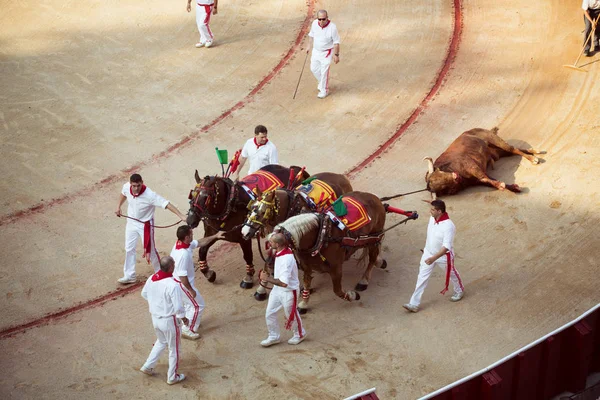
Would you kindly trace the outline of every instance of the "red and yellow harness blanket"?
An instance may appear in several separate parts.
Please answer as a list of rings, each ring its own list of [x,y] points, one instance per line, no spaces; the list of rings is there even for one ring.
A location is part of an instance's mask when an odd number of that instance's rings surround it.
[[[265,171],[259,170],[245,177],[241,180],[242,186],[247,193],[254,199],[256,199],[258,191],[262,192],[261,193],[283,187],[284,183],[272,173]]]
[[[296,189],[314,211],[321,212],[330,207],[337,198],[336,194],[329,184],[317,179],[315,179],[308,183],[297,187]]]
[[[327,213],[334,223],[343,231],[345,227],[350,231],[355,231],[368,224],[371,220],[364,206],[357,200],[351,197],[345,195],[340,198],[344,205],[346,210],[345,215],[337,215],[334,211],[334,207],[327,211]]]

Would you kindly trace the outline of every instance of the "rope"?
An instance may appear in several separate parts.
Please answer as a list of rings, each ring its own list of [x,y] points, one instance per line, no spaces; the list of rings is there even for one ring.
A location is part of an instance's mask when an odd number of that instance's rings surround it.
[[[393,225],[388,228],[384,229],[381,233],[382,234],[394,228],[399,225],[407,222],[408,220],[415,219],[413,216],[410,216],[399,222]]]
[[[384,197],[380,198],[381,201],[385,201],[390,200],[395,198],[404,196],[412,194],[421,192],[429,190],[426,188],[424,189],[418,190],[401,194],[393,195],[395,196]]]
[[[151,227],[158,228],[169,228],[177,225],[184,221],[181,220],[177,222],[170,225],[165,226],[161,226],[155,225],[150,224]],[[120,217],[124,217],[139,222],[143,224],[147,223],[136,218],[131,217],[124,214],[121,214]]]

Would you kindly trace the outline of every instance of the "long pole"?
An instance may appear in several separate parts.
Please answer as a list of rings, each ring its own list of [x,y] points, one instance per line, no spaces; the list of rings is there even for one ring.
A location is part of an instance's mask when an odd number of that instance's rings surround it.
[[[302,69],[299,77],[298,81],[293,97],[293,99],[295,99],[298,89],[305,66],[308,56],[309,52],[307,50],[306,54]]]

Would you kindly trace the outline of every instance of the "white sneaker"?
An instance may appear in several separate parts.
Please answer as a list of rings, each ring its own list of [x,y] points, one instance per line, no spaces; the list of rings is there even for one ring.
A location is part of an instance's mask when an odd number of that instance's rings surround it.
[[[196,48],[200,48],[204,47],[206,43],[204,42],[199,42],[195,44],[195,46]]]
[[[322,99],[328,96],[327,92],[319,92],[318,96],[317,97],[321,99]]]
[[[184,326],[182,329],[182,336],[185,338],[192,340],[196,340],[200,338],[200,334],[192,332],[190,329]]]
[[[186,379],[184,374],[176,374],[176,379],[173,381],[168,381],[166,382],[170,385],[176,384]]]
[[[205,47],[208,48],[212,46],[213,42],[214,41],[208,41],[205,43]]]
[[[280,339],[276,339],[268,338],[260,342],[261,346],[266,347],[272,346],[272,345],[280,343]]]
[[[411,304],[409,303],[403,305],[404,308],[409,311],[415,313],[419,311],[419,307]]]
[[[302,342],[306,338],[307,334],[306,333],[301,337],[292,337],[292,338],[288,340],[288,344],[292,345],[296,345]]]
[[[154,375],[154,369],[152,368],[147,368],[144,366],[143,365],[140,369],[140,371],[147,375],[152,376]]]
[[[450,299],[450,301],[455,302],[460,301],[464,296],[464,290],[463,292],[457,293],[454,294]]]
[[[136,281],[138,280],[134,277],[135,278],[129,278],[123,277],[118,279],[118,282],[122,284],[130,284],[138,282]]]

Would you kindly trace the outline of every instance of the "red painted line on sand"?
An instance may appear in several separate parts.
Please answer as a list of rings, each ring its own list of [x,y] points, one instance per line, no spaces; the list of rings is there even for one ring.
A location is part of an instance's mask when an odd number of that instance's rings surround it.
[[[362,162],[348,172],[350,176],[358,172],[373,161],[396,141],[416,120],[420,114],[427,108],[428,104],[440,89],[456,57],[462,32],[461,0],[453,0],[454,6],[454,30],[446,58],[433,87],[406,121],[400,125],[395,133],[373,153]],[[101,181],[101,185],[112,183],[123,176],[155,160],[167,157],[172,152],[182,147],[200,134],[207,131],[229,116],[235,111],[242,108],[285,66],[301,43],[304,36],[307,32],[314,10],[314,0],[310,0],[307,15],[300,32],[294,44],[278,65],[241,101],[193,135],[187,137],[149,160],[110,176]],[[41,326],[79,311],[101,305],[108,301],[134,292],[144,284],[140,282],[123,289],[111,292],[95,299],[61,311],[47,315],[31,322],[0,331],[0,339],[6,338],[35,327]],[[90,193],[87,189],[52,201],[48,203],[34,206],[26,210],[15,213],[0,219],[0,226],[14,221],[25,216],[44,211],[52,206],[70,201],[74,198]],[[228,250],[226,245],[224,249],[218,249],[219,254]]]
[[[446,57],[435,83],[429,92],[424,98],[406,121],[400,125],[394,134],[385,142],[376,149],[373,153],[347,173],[349,177],[353,176],[365,167],[372,162],[384,152],[405,133],[408,128],[414,123],[422,112],[426,109],[430,102],[440,89],[456,57],[462,33],[462,23],[461,0],[454,0],[454,30]]]
[[[95,188],[112,184],[145,167],[152,164],[157,161],[169,157],[175,151],[185,147],[202,134],[210,130],[235,112],[245,107],[245,105],[253,100],[257,93],[261,91],[288,63],[295,54],[309,30],[310,26],[314,17],[315,3],[316,0],[308,0],[308,6],[307,13],[300,30],[294,43],[280,61],[244,98],[198,131],[183,138],[178,142],[159,153],[154,155],[149,159],[122,170],[118,173],[110,175],[94,185]],[[89,187],[70,194],[41,203],[32,206],[26,209],[14,212],[0,217],[0,226],[15,222],[25,217],[35,214],[43,212],[55,206],[67,203],[77,198],[90,194]]]

